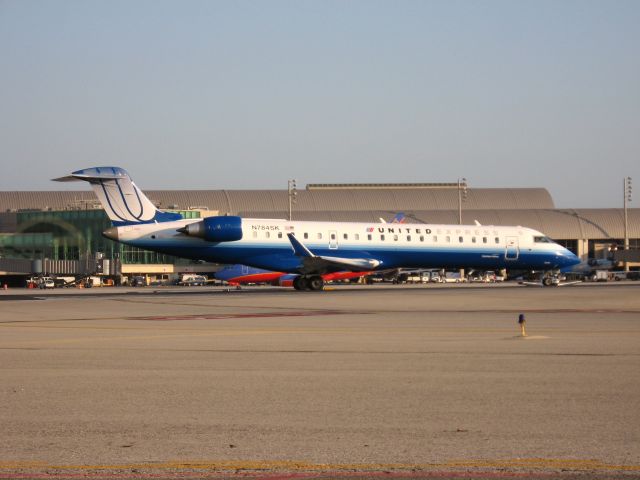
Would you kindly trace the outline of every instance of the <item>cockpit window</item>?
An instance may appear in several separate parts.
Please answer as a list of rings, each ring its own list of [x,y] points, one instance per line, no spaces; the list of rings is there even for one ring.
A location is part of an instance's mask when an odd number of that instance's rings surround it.
[[[534,243],[554,243],[551,239],[545,236],[534,236]]]

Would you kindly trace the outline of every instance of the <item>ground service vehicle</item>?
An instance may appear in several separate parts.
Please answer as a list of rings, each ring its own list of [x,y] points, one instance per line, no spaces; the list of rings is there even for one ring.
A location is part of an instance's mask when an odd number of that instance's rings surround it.
[[[205,276],[199,275],[188,274],[182,276],[177,285],[190,286],[203,286],[207,284],[207,279]]]

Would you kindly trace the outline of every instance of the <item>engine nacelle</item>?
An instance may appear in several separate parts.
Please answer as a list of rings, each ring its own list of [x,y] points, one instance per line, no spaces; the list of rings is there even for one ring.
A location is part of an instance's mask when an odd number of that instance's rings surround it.
[[[214,242],[224,242],[241,240],[243,236],[242,229],[242,221],[241,217],[235,216],[214,216],[207,217],[198,222],[192,223],[177,230],[180,232],[190,236],[200,237],[207,241]]]

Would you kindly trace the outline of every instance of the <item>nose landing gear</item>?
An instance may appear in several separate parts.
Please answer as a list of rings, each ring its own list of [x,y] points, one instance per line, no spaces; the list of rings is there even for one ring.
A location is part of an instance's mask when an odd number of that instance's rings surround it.
[[[549,271],[545,272],[542,278],[542,282],[543,286],[547,287],[552,286],[560,286],[561,282],[565,279],[558,270],[554,271]]]

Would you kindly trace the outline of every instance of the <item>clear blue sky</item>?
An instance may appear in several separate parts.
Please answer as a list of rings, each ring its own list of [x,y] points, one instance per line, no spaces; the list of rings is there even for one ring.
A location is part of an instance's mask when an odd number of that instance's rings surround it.
[[[287,178],[297,178],[300,185],[315,182],[418,182],[451,181],[464,176],[476,187],[542,186],[549,189],[559,207],[619,207],[622,202],[622,178],[630,174],[638,185],[634,206],[640,206],[640,1],[354,1],[54,1],[0,0],[0,190],[45,190],[70,188],[48,180],[87,166],[116,165],[126,168],[142,188],[286,188]]]

